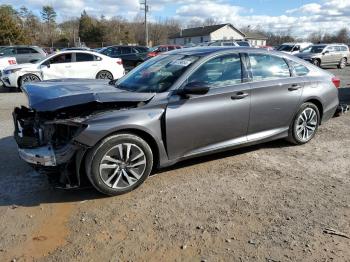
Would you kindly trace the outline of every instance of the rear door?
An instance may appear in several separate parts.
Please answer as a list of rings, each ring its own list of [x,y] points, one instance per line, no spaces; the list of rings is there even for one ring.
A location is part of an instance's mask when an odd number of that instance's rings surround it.
[[[248,140],[262,139],[265,136],[271,136],[289,128],[289,124],[295,113],[299,104],[304,84],[307,79],[303,77],[293,75],[286,60],[280,57],[264,53],[258,53],[250,52],[248,63],[252,87],[251,96],[251,107],[250,120],[248,132]]]
[[[96,78],[99,69],[98,66],[97,61],[95,61],[94,55],[87,53],[80,52],[76,52],[74,55],[75,55],[75,60],[73,55],[73,61],[71,64],[71,67],[68,73],[69,77],[76,78],[92,78],[92,79]]]
[[[324,50],[324,54],[322,58],[322,65],[333,64],[336,62],[337,58],[336,50],[334,46],[329,46]]]
[[[188,155],[193,155],[210,150],[217,149],[230,145],[245,142],[249,118],[250,102],[250,83],[242,83],[242,68],[239,54],[230,54],[213,58],[203,64],[192,74],[188,78],[184,84],[194,82],[199,82],[210,87],[209,93],[202,95],[193,95],[187,97],[171,96],[166,112],[166,137],[169,159],[175,159]]]

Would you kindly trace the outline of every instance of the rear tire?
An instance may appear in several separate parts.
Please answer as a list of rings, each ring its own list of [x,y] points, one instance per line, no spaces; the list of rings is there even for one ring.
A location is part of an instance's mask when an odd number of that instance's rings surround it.
[[[346,58],[342,58],[339,63],[338,66],[339,69],[344,69],[346,67],[347,63],[347,59]]]
[[[318,108],[315,104],[311,103],[303,103],[300,108],[296,114],[290,126],[289,131],[289,135],[287,139],[290,142],[294,144],[299,145],[307,143],[312,140],[316,133],[318,129],[320,122],[320,114]]]
[[[106,79],[113,80],[113,76],[112,73],[106,70],[103,70],[97,73],[99,74],[96,75],[96,79]]]
[[[19,82],[18,85],[20,89],[24,84],[34,82],[38,82],[42,80],[36,75],[34,74],[26,74],[24,75],[20,78],[18,82]]]
[[[99,191],[104,194],[112,196],[123,194],[132,191],[144,182],[152,171],[153,163],[153,155],[150,146],[140,137],[130,133],[121,133],[106,138],[99,143],[93,148],[89,150],[85,162],[85,166],[88,178],[94,187]]]

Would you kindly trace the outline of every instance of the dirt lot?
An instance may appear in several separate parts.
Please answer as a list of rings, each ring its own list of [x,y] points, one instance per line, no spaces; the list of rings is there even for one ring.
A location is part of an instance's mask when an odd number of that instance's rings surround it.
[[[35,173],[17,156],[16,147],[12,137],[12,128],[11,112],[14,106],[25,100],[21,93],[1,92],[0,98],[0,261],[295,261],[350,261],[350,238],[325,233],[325,229],[334,229],[350,236],[350,114],[333,119],[321,127],[315,139],[305,146],[291,146],[283,140],[184,162],[167,170],[163,170],[149,178],[143,186],[131,193],[119,197],[105,198],[91,189],[72,191],[62,191],[51,189],[45,178]],[[344,86],[350,86],[350,68],[341,72]]]

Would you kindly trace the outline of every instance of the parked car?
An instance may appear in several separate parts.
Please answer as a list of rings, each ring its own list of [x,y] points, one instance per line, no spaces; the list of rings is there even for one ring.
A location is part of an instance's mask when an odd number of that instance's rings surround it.
[[[131,69],[137,66],[142,63],[147,59],[147,55],[149,51],[150,50],[146,47],[142,46],[109,46],[100,50],[99,53],[106,55],[113,58],[121,58],[125,67],[125,69],[129,71]]]
[[[84,81],[65,81],[27,84],[22,88],[28,98],[29,106],[14,109],[15,136],[21,158],[40,170],[49,169],[58,171],[57,180],[74,187],[79,186],[85,175],[97,190],[107,195],[117,195],[131,191],[144,182],[153,168],[165,167],[185,159],[220,151],[277,139],[286,138],[294,144],[304,144],[314,138],[319,125],[324,123],[333,116],[339,103],[338,96],[339,79],[329,73],[291,55],[259,49],[246,48],[199,47],[169,52],[149,60],[116,82],[108,84]]]
[[[309,47],[313,44],[309,42],[301,42],[299,43],[285,43],[279,46],[278,46],[276,50],[279,51],[284,52],[290,54],[296,54]]]
[[[240,40],[219,40],[221,41],[216,41],[212,42],[207,46],[228,46],[247,47],[251,47],[250,43],[248,41]]]
[[[35,63],[22,64],[6,67],[3,71],[1,79],[6,86],[11,87],[20,87],[29,82],[34,82],[51,79],[74,78],[106,79],[117,79],[122,77],[125,72],[120,58],[111,58],[104,55],[89,51],[63,51],[52,55]]]
[[[7,46],[9,47],[5,47],[0,50],[0,57],[10,56],[11,57],[15,57],[18,64],[27,63],[32,63],[40,60],[46,57],[46,54],[44,50],[36,46]]]
[[[147,56],[150,57],[154,57],[162,53],[175,50],[177,49],[181,49],[183,47],[179,45],[158,45],[160,46],[156,46],[150,49],[150,51]]]
[[[344,44],[317,44],[319,45],[314,45],[306,49],[302,52],[296,55],[298,57],[314,64],[315,65],[320,67],[325,66],[331,66],[336,65],[340,69],[344,69],[349,61],[350,57],[349,47]]]

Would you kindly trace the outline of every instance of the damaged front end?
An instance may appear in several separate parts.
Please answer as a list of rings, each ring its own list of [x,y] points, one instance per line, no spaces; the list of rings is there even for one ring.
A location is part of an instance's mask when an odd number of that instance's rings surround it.
[[[40,172],[48,174],[51,181],[65,188],[80,187],[82,183],[81,175],[85,173],[84,156],[89,147],[74,140],[89,127],[88,122],[94,118],[110,111],[120,111],[142,106],[153,98],[154,94],[150,93],[135,93],[122,90],[96,80],[77,80],[67,79],[65,80],[45,81],[38,83],[30,83],[21,88],[28,98],[28,107],[23,106],[15,108],[13,114],[15,130],[14,136],[17,143],[20,157]]]
[[[13,115],[15,128],[14,137],[18,145],[18,151],[21,158],[35,168],[39,172],[47,174],[52,182],[68,187],[75,187],[80,186],[80,179],[77,175],[76,162],[76,157],[80,154],[86,151],[86,147],[74,141],[74,138],[85,129],[87,125],[83,123],[85,117],[80,117],[70,116],[63,112],[37,112],[22,106],[21,108],[15,108]]]

